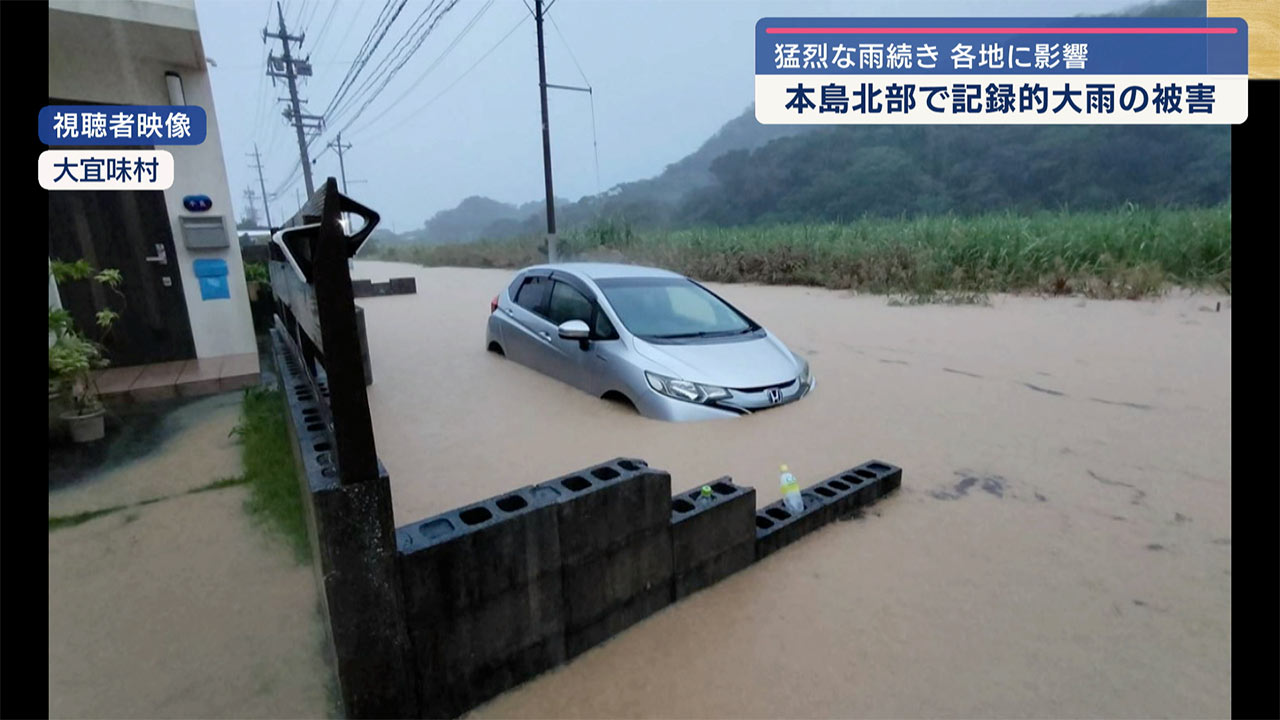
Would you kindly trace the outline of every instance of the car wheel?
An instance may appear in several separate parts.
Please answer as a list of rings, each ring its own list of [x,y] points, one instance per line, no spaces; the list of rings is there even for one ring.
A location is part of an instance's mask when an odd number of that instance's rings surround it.
[[[611,390],[601,396],[603,400],[626,407],[639,414],[638,408],[635,405],[626,395],[618,391]]]

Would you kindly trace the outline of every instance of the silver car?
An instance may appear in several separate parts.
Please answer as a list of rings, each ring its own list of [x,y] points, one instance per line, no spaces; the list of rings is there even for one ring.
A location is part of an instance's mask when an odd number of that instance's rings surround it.
[[[806,360],[793,353],[769,331],[695,281],[675,273],[655,268],[599,263],[562,263],[529,267],[518,272],[512,282],[491,301],[486,340],[488,349],[599,397],[627,401],[644,416],[671,421],[688,421],[737,416],[795,401],[812,391],[815,383]]]

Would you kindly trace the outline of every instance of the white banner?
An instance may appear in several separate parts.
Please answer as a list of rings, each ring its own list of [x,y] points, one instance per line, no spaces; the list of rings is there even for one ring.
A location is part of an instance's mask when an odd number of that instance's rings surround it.
[[[103,148],[94,150],[46,150],[40,156],[38,174],[41,186],[48,190],[166,190],[172,186],[174,179],[174,160],[170,152],[162,150],[118,150]]]
[[[818,74],[810,75],[756,75],[755,114],[761,124],[963,124],[986,125],[1023,124],[1201,124],[1239,124],[1248,116],[1248,78],[1244,75],[1207,76],[1127,75],[850,75]]]

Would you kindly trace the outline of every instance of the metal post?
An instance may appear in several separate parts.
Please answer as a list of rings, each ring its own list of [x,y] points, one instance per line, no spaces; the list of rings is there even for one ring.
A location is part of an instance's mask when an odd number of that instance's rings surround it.
[[[544,168],[546,199],[548,261],[553,263],[558,261],[550,145],[545,58],[543,35],[543,7],[542,0],[535,0],[535,17],[537,34],[543,145]]]

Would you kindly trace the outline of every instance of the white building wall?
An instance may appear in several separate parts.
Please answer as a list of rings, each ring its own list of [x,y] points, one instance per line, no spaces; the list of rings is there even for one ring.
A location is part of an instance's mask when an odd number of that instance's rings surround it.
[[[198,33],[182,26],[195,24],[194,3],[177,0],[98,0],[91,3],[50,0],[49,97],[78,101],[136,105],[170,105],[165,76],[167,70],[181,75],[186,104],[204,107],[208,122],[205,142],[192,146],[156,146],[174,155],[175,177],[173,186],[164,192],[176,252],[167,269],[182,279],[197,358],[257,352],[238,239],[232,197],[227,179],[210,82]],[[212,199],[212,208],[199,216],[222,215],[229,247],[213,250],[186,249],[179,218],[189,214],[182,205],[184,195],[203,194]],[[218,258],[227,262],[230,299],[202,300],[192,261],[202,258]],[[121,15],[175,24],[171,27],[120,20]]]

